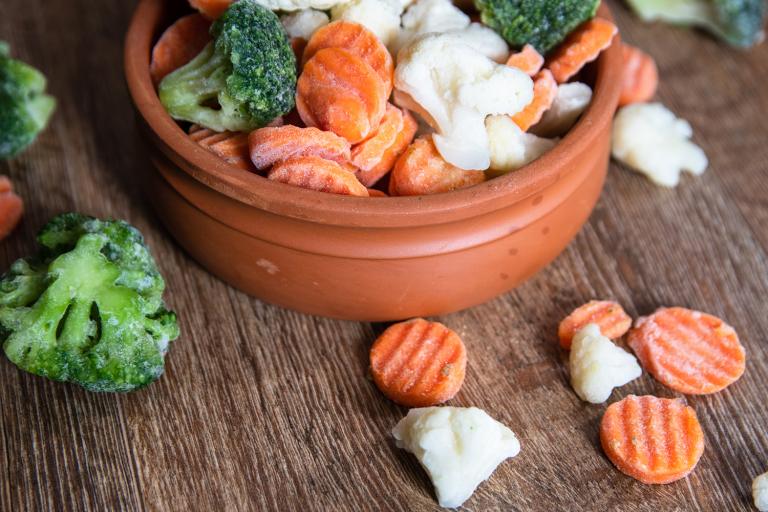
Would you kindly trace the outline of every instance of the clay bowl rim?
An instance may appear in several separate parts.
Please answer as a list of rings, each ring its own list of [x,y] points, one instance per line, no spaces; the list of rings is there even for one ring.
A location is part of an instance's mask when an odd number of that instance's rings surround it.
[[[570,165],[573,156],[588,151],[588,147],[595,143],[605,125],[611,123],[620,94],[623,61],[619,35],[596,62],[596,75],[591,103],[578,122],[554,148],[530,164],[518,170],[465,189],[425,196],[368,198],[330,194],[300,188],[272,181],[229,164],[195,143],[167,113],[159,100],[149,73],[149,64],[152,45],[169,0],[140,0],[131,19],[124,46],[124,64],[127,83],[135,106],[145,123],[177,166],[205,185],[239,202],[279,215],[322,224],[351,227],[386,228],[424,226],[458,221],[504,208],[542,191],[572,169]],[[608,7],[603,3],[598,13],[602,18],[613,19]]]

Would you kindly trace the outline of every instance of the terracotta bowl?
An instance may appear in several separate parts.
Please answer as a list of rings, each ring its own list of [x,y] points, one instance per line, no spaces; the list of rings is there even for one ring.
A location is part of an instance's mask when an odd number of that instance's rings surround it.
[[[514,288],[560,254],[586,221],[600,194],[607,171],[611,125],[621,86],[622,55],[617,41],[594,66],[594,100],[579,122],[553,150],[523,169],[470,188],[428,197],[360,198],[321,193],[273,182],[229,165],[193,142],[162,108],[150,79],[148,58],[155,39],[182,11],[184,1],[140,0],[131,23],[125,45],[125,71],[130,91],[152,150],[153,169],[147,169],[146,186],[150,199],[171,234],[201,265],[236,288],[265,301],[305,313],[352,320],[383,321],[442,314],[480,304]],[[611,16],[603,6],[601,16]]]

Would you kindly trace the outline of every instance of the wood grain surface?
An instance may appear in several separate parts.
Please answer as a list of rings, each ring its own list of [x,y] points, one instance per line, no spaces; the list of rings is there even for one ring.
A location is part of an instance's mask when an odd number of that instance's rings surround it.
[[[468,347],[469,360],[465,385],[451,405],[481,407],[516,431],[522,443],[521,455],[502,464],[466,504],[465,510],[648,510],[751,510],[751,478],[768,469],[768,132],[768,44],[748,52],[731,51],[699,33],[637,22],[622,5],[612,2],[625,38],[643,47],[659,61],[662,79],[659,99],[693,123],[697,139],[711,158],[710,170],[700,179],[686,178],[677,190],[665,190],[614,164],[603,195],[587,226],[558,260],[520,288],[485,305],[437,319],[458,331]],[[145,233],[168,283],[167,300],[180,316],[183,333],[170,352],[165,376],[147,389],[129,395],[99,395],[23,373],[2,357],[0,372],[0,510],[415,510],[437,510],[430,482],[413,457],[396,448],[388,432],[407,411],[386,400],[366,377],[368,347],[385,325],[344,322],[306,316],[261,303],[212,278],[175,245],[143,200],[137,170],[149,164],[136,128],[121,69],[122,40],[134,3],[126,0],[2,0],[0,38],[10,41],[15,54],[44,70],[60,105],[51,125],[35,146],[15,161],[0,164],[0,174],[10,174],[26,203],[26,216],[14,235],[0,244],[0,270],[34,249],[34,234],[52,215],[69,210],[128,219]],[[605,407],[583,404],[570,389],[564,355],[556,344],[556,323],[574,307],[590,298],[615,298],[635,317],[663,305],[682,305],[719,315],[736,327],[748,352],[747,372],[739,382],[715,396],[687,397],[702,421],[708,443],[700,465],[689,478],[666,486],[645,486],[617,472],[599,448],[598,424]],[[647,375],[613,393],[612,402],[630,393],[675,396]]]

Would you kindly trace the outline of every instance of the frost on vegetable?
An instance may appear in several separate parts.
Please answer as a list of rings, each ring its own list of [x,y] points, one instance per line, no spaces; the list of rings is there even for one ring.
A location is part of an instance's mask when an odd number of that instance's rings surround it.
[[[754,504],[758,511],[763,512],[768,512],[768,472],[765,472],[754,479],[752,488]]]
[[[436,130],[433,140],[442,157],[448,162],[464,170],[487,170],[490,165],[490,145],[485,126],[485,117],[495,114],[515,114],[533,100],[533,84],[531,78],[517,69],[498,64],[451,35],[441,34],[429,34],[421,38],[401,52],[395,72],[395,101],[401,106],[419,114]]]
[[[340,4],[331,9],[331,17],[332,21],[342,20],[359,23],[375,34],[385,46],[390,46],[398,37],[400,33],[400,15],[402,11],[402,4],[397,0],[353,0]]]
[[[506,459],[517,455],[520,451],[520,444],[514,433],[504,425],[490,417],[485,411],[477,408],[439,407],[411,409],[392,431],[398,447],[413,453],[424,468],[432,481],[440,506],[452,508],[458,507],[468,499],[480,483],[489,478],[498,465]]]
[[[410,5],[402,16],[402,31],[392,45],[392,49],[395,53],[411,44],[420,36],[431,33],[440,33],[467,28],[470,24],[470,18],[449,0],[419,0]]]
[[[0,342],[7,357],[22,370],[54,380],[72,382],[92,391],[131,391],[147,385],[160,377],[164,369],[164,358],[170,342],[179,336],[175,313],[166,309],[162,299],[165,283],[140,233],[127,223],[120,221],[103,221],[72,213],[54,217],[37,236],[42,249],[36,257],[18,260],[0,280]]]
[[[570,130],[590,103],[592,96],[592,90],[588,85],[578,82],[574,82],[559,85],[556,97],[550,109],[545,112],[541,120],[530,130],[534,133],[543,137],[551,137],[562,136]]]
[[[660,103],[638,103],[621,108],[614,121],[612,148],[613,157],[637,171],[644,174],[656,184],[667,187],[675,187],[679,182],[681,172],[685,170],[695,175],[700,175],[707,169],[708,161],[704,151],[691,141],[692,129],[688,122],[678,118]]]
[[[569,361],[572,385],[576,393],[582,400],[595,404],[603,403],[608,400],[614,388],[622,386],[639,377],[643,373],[634,356],[616,345],[601,333],[599,327],[595,324],[589,324],[576,333],[572,343]]]
[[[329,17],[325,12],[313,9],[306,9],[284,15],[280,19],[289,37],[294,38],[301,38],[308,41],[316,30],[329,23]]]
[[[485,122],[490,144],[490,169],[498,173],[504,173],[516,170],[535,160],[555,146],[558,141],[543,138],[522,131],[514,121],[508,116],[489,116]]]

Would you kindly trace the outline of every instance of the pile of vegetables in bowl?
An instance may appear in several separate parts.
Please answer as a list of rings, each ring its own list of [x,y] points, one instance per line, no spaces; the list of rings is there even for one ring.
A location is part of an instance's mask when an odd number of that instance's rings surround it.
[[[433,194],[467,187],[518,169],[546,153],[574,125],[591,100],[591,86],[573,79],[611,43],[618,30],[612,22],[595,16],[600,1],[558,2],[476,1],[477,12],[468,14],[448,0],[241,0],[237,2],[189,0],[201,12],[181,17],[162,34],[152,52],[151,71],[161,103],[173,118],[181,122],[193,140],[230,163],[273,180],[318,191],[359,196],[399,196]]]

